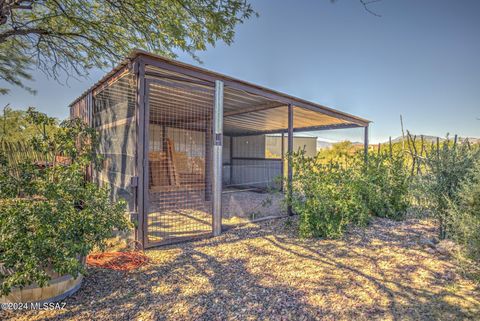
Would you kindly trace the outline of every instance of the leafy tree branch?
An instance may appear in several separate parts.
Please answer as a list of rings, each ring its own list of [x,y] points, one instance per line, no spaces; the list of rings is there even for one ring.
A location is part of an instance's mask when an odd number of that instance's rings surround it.
[[[186,52],[196,59],[195,52],[207,49],[208,45],[215,45],[219,40],[231,45],[235,34],[235,26],[256,14],[251,5],[245,0],[65,0],[0,0],[0,78],[12,86],[18,86],[33,91],[25,86],[24,82],[31,79],[31,68],[36,67],[52,78],[60,80],[61,76],[74,77],[85,75],[92,67],[104,68],[116,63],[133,49],[138,48],[171,57],[179,50]],[[9,91],[5,88],[0,88],[1,95]]]

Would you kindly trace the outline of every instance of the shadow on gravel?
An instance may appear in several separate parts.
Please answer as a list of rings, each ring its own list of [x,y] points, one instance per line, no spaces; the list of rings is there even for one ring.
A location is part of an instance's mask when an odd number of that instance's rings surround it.
[[[67,309],[63,310],[6,313],[5,318],[29,320],[262,320],[312,320],[316,319],[339,320],[406,320],[450,320],[479,319],[480,296],[467,288],[456,288],[459,282],[466,282],[453,272],[449,258],[430,254],[419,240],[435,234],[431,226],[414,223],[406,224],[384,220],[377,221],[365,230],[354,231],[341,240],[298,239],[291,231],[290,223],[279,220],[273,223],[263,223],[229,230],[220,237],[201,241],[175,245],[147,251],[153,262],[141,270],[131,272],[91,269],[80,291],[66,300]]]

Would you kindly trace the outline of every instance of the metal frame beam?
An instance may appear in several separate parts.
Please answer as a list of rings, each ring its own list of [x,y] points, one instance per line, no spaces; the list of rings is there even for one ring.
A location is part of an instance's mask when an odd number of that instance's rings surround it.
[[[276,102],[271,102],[273,103],[269,103],[251,107],[249,108],[242,109],[228,112],[225,112],[224,115],[225,118],[231,116],[241,115],[249,113],[259,112],[260,111],[283,107],[285,106],[285,104]]]
[[[233,158],[233,142],[234,140],[232,136],[229,136],[229,184],[232,184],[233,170],[233,166],[232,162]]]
[[[284,133],[281,133],[281,155],[282,169],[281,174],[282,172],[281,179],[281,191],[284,192],[284,187],[285,169],[284,163],[285,157],[284,138]]]
[[[215,91],[214,112],[213,117],[214,121],[213,132],[214,136],[213,157],[213,231],[213,235],[217,236],[221,234],[222,226],[222,164],[223,132],[223,103],[224,85],[222,81],[217,80],[215,83]]]
[[[333,125],[313,126],[309,127],[297,128],[293,128],[293,132],[297,133],[300,132],[319,131],[326,130],[345,129],[354,128],[358,128],[365,127],[355,124],[335,124]],[[248,132],[236,133],[225,132],[225,134],[231,136],[235,137],[246,136],[252,136],[256,135],[271,134],[288,133],[288,128],[286,129],[281,129],[261,131]]]
[[[177,81],[185,83],[189,83],[208,87],[214,87],[214,85],[212,82],[199,80],[200,79],[193,79],[166,74],[159,72],[147,71],[147,69],[145,74],[148,78],[148,76],[158,78],[162,78],[170,80]]]
[[[148,122],[148,113],[147,109],[148,104],[146,101],[145,93],[146,89],[144,73],[145,73],[145,66],[142,59],[136,59],[134,66],[135,74],[137,81],[136,115],[137,123],[137,158],[136,163],[138,180],[136,198],[136,207],[138,215],[138,222],[135,236],[137,241],[145,248],[148,241],[144,234],[147,211],[145,208],[146,201],[145,197],[148,193],[148,180],[145,179],[148,168],[144,167],[146,158],[148,154],[148,139],[144,139],[148,133],[145,127]]]
[[[287,182],[288,202],[287,211],[289,216],[293,215],[292,204],[291,206],[292,193],[292,189],[293,171],[292,164],[293,142],[293,132],[294,134],[293,126],[294,118],[293,111],[293,107],[290,103],[288,106],[288,175]]]
[[[95,89],[92,90],[92,94],[95,95],[99,92],[101,91],[108,86],[109,86],[124,76],[124,75],[129,73],[131,69],[131,65],[127,65],[125,66],[124,66],[118,70],[95,88]],[[139,61],[144,61],[141,59],[139,59]],[[144,68],[143,71],[144,73]]]
[[[365,163],[369,162],[368,161],[368,155],[369,137],[369,127],[368,125],[364,127],[364,153]]]

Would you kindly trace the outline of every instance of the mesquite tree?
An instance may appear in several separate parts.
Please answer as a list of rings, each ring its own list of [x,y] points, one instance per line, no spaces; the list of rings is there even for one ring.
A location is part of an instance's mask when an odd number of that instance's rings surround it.
[[[24,85],[24,81],[31,79],[30,69],[34,66],[53,78],[58,80],[62,75],[73,76],[85,75],[92,67],[104,68],[122,59],[134,48],[144,49],[158,54],[174,57],[176,49],[186,52],[196,58],[195,52],[203,50],[219,41],[229,44],[233,41],[235,26],[256,14],[250,4],[244,0],[48,0],[0,0],[0,78],[11,85],[34,91]],[[0,93],[8,92],[7,88],[0,88]]]

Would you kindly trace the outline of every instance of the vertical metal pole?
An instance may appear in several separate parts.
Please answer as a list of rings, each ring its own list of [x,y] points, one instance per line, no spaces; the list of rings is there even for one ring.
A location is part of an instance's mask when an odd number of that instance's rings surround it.
[[[281,191],[284,192],[284,188],[285,170],[285,162],[284,157],[285,159],[284,142],[284,134],[282,131],[281,138],[281,164],[282,168],[281,171]]]
[[[293,107],[290,103],[288,106],[288,177],[287,181],[288,195],[289,200],[291,201],[292,197],[292,183],[293,175],[292,164],[293,142]],[[288,213],[288,215],[293,215],[293,212],[291,203],[289,202],[287,209]]]
[[[223,82],[217,80],[215,83],[215,92],[214,115],[214,136],[213,159],[213,235],[215,236],[220,235],[222,227],[222,160],[223,134],[223,92],[224,86]]]
[[[229,164],[230,164],[229,169],[230,170],[229,177],[229,184],[232,184],[233,174],[233,139],[234,141],[233,136],[230,136],[230,144],[229,159],[230,157]]]
[[[144,62],[140,59],[138,59],[135,64],[135,73],[137,80],[136,96],[137,144],[137,161],[136,161],[138,181],[137,187],[137,201],[138,223],[137,228],[136,239],[145,249],[146,243],[146,238],[144,234],[145,230],[145,217],[148,210],[146,207],[145,194],[148,194],[148,182],[145,178],[149,176],[144,173],[148,171],[148,152],[145,154],[146,143],[148,146],[148,140],[145,140],[146,133],[145,126],[148,109],[146,101],[145,92],[146,87],[145,82],[145,67]]]
[[[368,129],[369,129],[368,125],[364,127],[364,153],[365,163],[369,162],[368,161],[368,153],[369,139],[368,135],[369,137]]]

